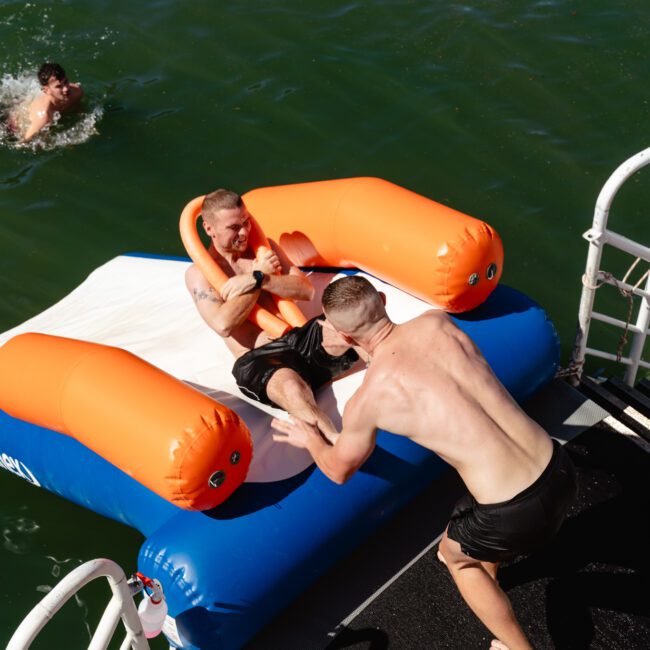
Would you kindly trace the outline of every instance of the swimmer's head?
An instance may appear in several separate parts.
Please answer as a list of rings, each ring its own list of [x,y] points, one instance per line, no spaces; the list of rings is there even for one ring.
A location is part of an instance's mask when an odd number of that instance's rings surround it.
[[[342,278],[327,286],[323,294],[322,301],[323,310],[328,320],[337,330],[355,339],[373,329],[376,324],[387,318],[385,307],[385,294],[378,292],[368,280],[361,276],[356,275]]]
[[[42,87],[47,87],[51,78],[60,81],[66,80],[67,76],[62,66],[57,63],[51,62],[45,62],[40,67],[37,74],[39,82]]]
[[[68,98],[70,90],[70,86],[64,69],[58,63],[43,63],[40,68],[37,75],[43,92],[51,96],[57,102],[66,102]]]
[[[202,214],[204,230],[212,240],[216,248],[221,252],[242,253],[246,250],[251,226],[250,217],[240,195],[234,192],[223,189],[219,189],[205,196],[202,206]]]

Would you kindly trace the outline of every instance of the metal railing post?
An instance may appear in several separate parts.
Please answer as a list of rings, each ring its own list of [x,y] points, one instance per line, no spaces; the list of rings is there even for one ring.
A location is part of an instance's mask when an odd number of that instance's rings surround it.
[[[27,650],[43,628],[70,598],[91,581],[100,577],[107,577],[113,596],[106,609],[90,645],[93,650],[107,647],[118,622],[121,617],[127,632],[127,637],[133,650],[151,650],[144,633],[125,574],[119,565],[109,559],[96,559],[83,564],[62,579],[26,616],[11,638],[6,650]]]
[[[610,208],[616,194],[625,181],[646,165],[650,164],[650,146],[633,156],[620,165],[611,175],[603,187],[596,202],[592,226],[583,236],[590,243],[584,276],[578,318],[578,324],[575,342],[571,357],[571,366],[576,369],[577,377],[581,375],[587,348],[587,341],[591,322],[603,248],[609,240],[607,226]],[[639,353],[634,371],[630,368],[626,374],[626,381],[636,373],[646,334],[636,333],[634,339],[633,349]],[[645,260],[647,247],[639,246]],[[612,239],[624,239],[612,232]],[[647,310],[647,299],[644,306]],[[642,321],[641,313],[638,321]],[[644,332],[648,330],[646,324]]]
[[[630,386],[634,384],[638,370],[646,339],[649,332],[650,324],[650,302],[647,296],[641,297],[641,303],[636,323],[636,328],[630,349],[630,358],[631,362],[627,369],[623,380]],[[647,295],[650,291],[650,275],[648,275],[645,286],[645,291]]]

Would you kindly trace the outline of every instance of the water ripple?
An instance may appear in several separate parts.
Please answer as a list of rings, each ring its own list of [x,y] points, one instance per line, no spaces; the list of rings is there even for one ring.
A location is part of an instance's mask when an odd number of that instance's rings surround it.
[[[18,172],[9,176],[0,179],[0,185],[11,186],[17,185],[24,182],[28,180],[35,165],[28,165]]]

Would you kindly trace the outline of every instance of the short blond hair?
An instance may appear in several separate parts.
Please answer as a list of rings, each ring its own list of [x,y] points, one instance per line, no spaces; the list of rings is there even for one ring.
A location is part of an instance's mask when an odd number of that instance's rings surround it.
[[[326,287],[322,297],[322,305],[328,319],[339,329],[348,333],[365,330],[386,317],[385,307],[381,296],[374,286],[365,278],[359,275],[353,275],[338,279]]]
[[[238,208],[243,205],[243,201],[240,195],[232,191],[224,189],[217,189],[204,197],[201,210],[203,219],[213,223],[217,213],[221,210]]]
[[[324,291],[322,298],[322,304],[325,311],[335,311],[348,308],[356,305],[363,300],[368,299],[378,298],[378,293],[371,283],[364,276],[355,275],[343,277],[337,280],[328,285]]]

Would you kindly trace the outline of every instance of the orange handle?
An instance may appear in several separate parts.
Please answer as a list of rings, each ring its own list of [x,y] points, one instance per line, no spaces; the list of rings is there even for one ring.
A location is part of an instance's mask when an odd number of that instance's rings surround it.
[[[292,327],[298,327],[305,324],[307,320],[301,310],[292,300],[272,294],[273,299],[283,320]],[[265,249],[271,249],[269,242],[258,223],[253,216],[249,214],[252,226],[249,238],[249,244],[256,255],[257,255]]]

